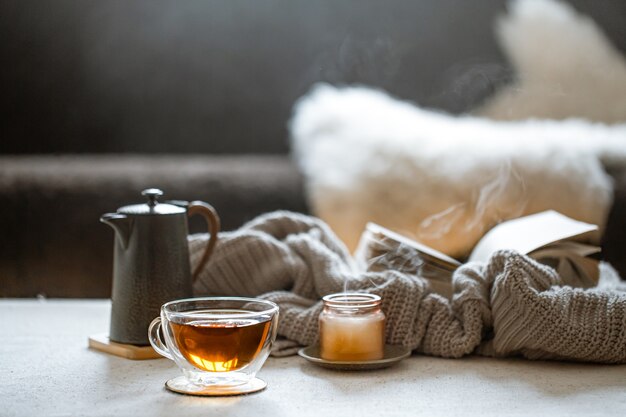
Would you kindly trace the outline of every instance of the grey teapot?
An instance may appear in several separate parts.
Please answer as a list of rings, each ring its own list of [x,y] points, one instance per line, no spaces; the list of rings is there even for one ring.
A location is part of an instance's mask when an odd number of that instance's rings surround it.
[[[138,345],[148,345],[147,328],[154,317],[158,316],[161,305],[170,300],[192,297],[192,285],[199,272],[208,260],[216,243],[220,225],[220,220],[214,208],[208,204],[200,201],[160,203],[156,199],[164,194],[161,190],[152,188],[143,191],[142,195],[147,197],[147,203],[124,206],[118,209],[116,213],[108,213],[101,216],[100,221],[112,227],[115,231],[114,258],[111,317],[109,338],[115,342]],[[210,238],[199,263],[192,274],[190,270],[190,262],[187,238],[188,234],[188,217],[197,214],[203,216],[209,225]]]

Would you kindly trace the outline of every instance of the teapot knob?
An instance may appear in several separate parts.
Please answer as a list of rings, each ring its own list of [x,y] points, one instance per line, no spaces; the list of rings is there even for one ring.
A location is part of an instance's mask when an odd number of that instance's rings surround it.
[[[148,197],[148,202],[147,204],[151,207],[155,206],[157,203],[157,198],[163,195],[164,194],[162,190],[155,188],[151,188],[143,190],[141,194]]]

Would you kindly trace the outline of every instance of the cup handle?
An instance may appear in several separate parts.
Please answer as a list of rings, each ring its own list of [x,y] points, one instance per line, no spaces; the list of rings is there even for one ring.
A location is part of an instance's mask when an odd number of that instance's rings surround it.
[[[161,339],[159,330],[161,327],[162,322],[160,317],[156,317],[151,323],[148,330],[148,335],[149,341],[154,350],[161,355],[171,360],[174,360],[169,350],[165,344]]]
[[[192,277],[192,282],[195,282],[200,272],[208,260],[214,249],[220,229],[220,219],[215,209],[207,203],[200,201],[194,201],[189,204],[187,210],[188,216],[192,216],[198,214],[204,217],[208,225],[210,236],[210,238],[200,261],[193,272]]]

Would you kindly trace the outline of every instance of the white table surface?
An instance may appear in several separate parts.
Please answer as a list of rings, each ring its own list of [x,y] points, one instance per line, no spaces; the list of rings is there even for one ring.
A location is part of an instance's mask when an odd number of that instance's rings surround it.
[[[0,300],[0,376],[0,416],[226,416],[291,416],[306,417],[367,415],[484,416],[523,415],[567,416],[626,415],[626,366],[612,366],[473,357],[456,361],[415,355],[390,369],[367,372],[339,372],[319,368],[298,357],[270,358],[258,375],[269,383],[265,391],[247,396],[226,398],[203,398],[178,395],[165,390],[163,382],[179,373],[177,367],[168,359],[132,361],[87,349],[88,335],[107,331],[110,306],[109,301],[59,300]]]

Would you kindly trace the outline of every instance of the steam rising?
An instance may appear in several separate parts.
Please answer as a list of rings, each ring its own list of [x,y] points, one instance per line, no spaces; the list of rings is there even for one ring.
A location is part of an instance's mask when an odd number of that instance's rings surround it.
[[[374,233],[366,228],[362,236],[360,244],[355,255],[360,270],[365,270],[375,272],[392,270],[415,275],[420,275],[424,261],[417,250],[410,246],[394,240],[389,240]],[[344,292],[349,291],[348,279],[344,283]],[[371,285],[378,288],[378,284],[372,280],[369,281]]]
[[[331,83],[359,83],[387,87],[393,82],[401,63],[400,55],[397,50],[397,46],[387,37],[378,37],[374,39],[361,39],[348,34],[335,48],[329,48],[317,59],[318,63],[315,67],[319,68],[319,78]]]
[[[377,244],[377,248],[382,254],[372,257],[367,262],[368,270],[392,270],[419,275],[421,269],[424,263],[418,251],[411,247],[402,243],[394,245],[387,244],[384,241]]]
[[[453,205],[444,210],[427,217],[420,223],[417,233],[417,238],[430,241],[441,239],[452,233],[458,228],[467,233],[472,232],[483,233],[501,221],[521,216],[524,212],[528,201],[524,180],[514,167],[510,160],[505,160],[489,178],[486,183],[481,186],[474,192],[474,196],[470,202],[461,202]],[[515,200],[515,204],[510,203]]]

